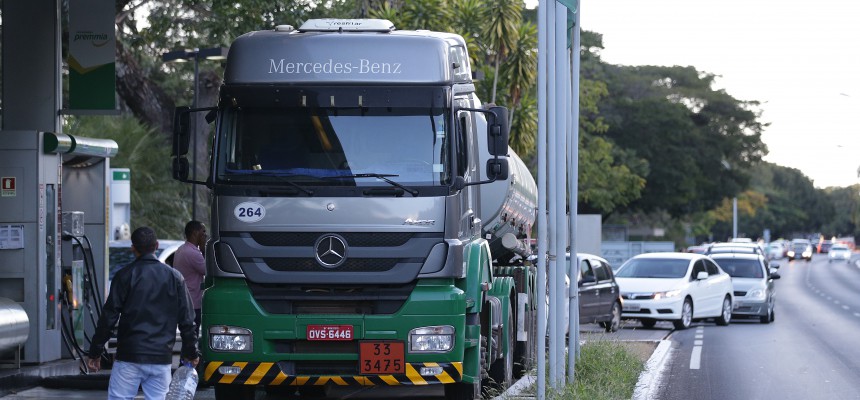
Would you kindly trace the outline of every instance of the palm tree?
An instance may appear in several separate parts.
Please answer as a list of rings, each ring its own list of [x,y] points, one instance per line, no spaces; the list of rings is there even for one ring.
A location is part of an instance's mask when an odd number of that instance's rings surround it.
[[[508,86],[508,90],[510,114],[510,121],[512,125],[514,114],[519,105],[524,92],[530,90],[534,85],[537,75],[537,26],[529,21],[518,27],[515,33],[515,44],[509,51],[502,73]]]
[[[486,21],[483,37],[485,41],[489,44],[489,50],[493,53],[494,61],[494,81],[492,89],[491,102],[496,103],[496,90],[498,82],[499,70],[499,65],[509,49],[514,48],[517,35],[517,28],[520,24],[522,19],[521,14],[523,4],[521,0],[491,0],[485,4],[483,21]]]

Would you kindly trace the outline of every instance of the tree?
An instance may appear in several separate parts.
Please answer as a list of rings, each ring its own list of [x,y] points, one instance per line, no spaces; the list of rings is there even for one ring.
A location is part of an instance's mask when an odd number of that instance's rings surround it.
[[[496,95],[500,64],[506,56],[508,51],[517,45],[516,41],[519,37],[518,27],[522,18],[521,12],[523,4],[522,0],[486,0],[483,18],[485,22],[483,36],[486,42],[488,53],[492,55],[494,66],[492,93],[490,99],[490,103],[496,103]]]
[[[712,209],[724,198],[735,196],[746,188],[749,181],[749,168],[759,162],[767,150],[761,139],[761,133],[765,125],[758,121],[757,102],[739,101],[721,90],[712,90],[714,75],[700,72],[692,67],[628,67],[604,65],[602,70],[593,71],[594,75],[605,76],[610,94],[600,105],[609,128],[607,134],[614,144],[629,151],[632,156],[648,161],[647,182],[641,199],[631,203],[630,208],[647,212],[664,208],[676,217]]]
[[[68,117],[64,130],[85,137],[112,139],[118,144],[118,154],[110,160],[111,167],[131,169],[131,222],[134,227],[151,226],[160,238],[168,238],[183,239],[184,224],[192,217],[188,205],[190,194],[190,187],[172,179],[169,160],[170,149],[164,137],[154,129],[141,126],[137,120],[130,116],[113,117],[95,116]]]

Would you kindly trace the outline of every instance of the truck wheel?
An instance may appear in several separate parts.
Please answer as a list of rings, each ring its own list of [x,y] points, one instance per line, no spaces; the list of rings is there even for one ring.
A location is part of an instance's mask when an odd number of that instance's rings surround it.
[[[214,388],[215,400],[257,400],[257,395],[256,386],[246,385],[232,385],[216,384]]]
[[[472,383],[465,382],[461,382],[443,385],[446,400],[473,400],[481,398],[482,386],[482,382],[487,374],[485,366],[485,362],[487,358],[487,336],[481,335],[479,342],[479,350],[478,348],[480,368],[479,369],[479,376],[475,377],[476,381]]]
[[[461,383],[445,384],[444,387],[444,392],[446,400],[474,400],[480,398],[481,387],[480,383],[473,383],[459,382]]]
[[[495,387],[500,389],[504,389],[510,386],[513,380],[513,335],[513,316],[510,304],[508,305],[508,316],[503,330],[502,337],[506,337],[508,350],[502,358],[493,361],[489,371],[489,375]],[[499,348],[502,352],[505,347],[503,343],[499,343]]]

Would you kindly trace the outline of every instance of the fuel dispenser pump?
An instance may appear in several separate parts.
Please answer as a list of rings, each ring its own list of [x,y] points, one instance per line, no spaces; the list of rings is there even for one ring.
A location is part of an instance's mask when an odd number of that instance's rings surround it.
[[[83,237],[83,212],[63,212],[62,217],[62,246],[61,250],[62,258],[62,286],[63,294],[62,298],[63,310],[63,338],[67,343],[66,350],[62,356],[69,358],[80,356],[80,352],[76,350],[75,354],[65,354],[72,349],[79,350],[84,344],[84,327],[83,314],[81,306],[83,304],[84,254],[82,246],[72,239],[73,237],[79,239]]]
[[[82,370],[86,372],[84,360],[101,313],[103,301],[96,278],[96,269],[94,265],[91,246],[84,232],[84,213],[79,211],[62,213],[62,287],[63,293],[62,298],[63,314],[62,321],[63,339],[65,343],[65,357],[81,359],[82,363]]]

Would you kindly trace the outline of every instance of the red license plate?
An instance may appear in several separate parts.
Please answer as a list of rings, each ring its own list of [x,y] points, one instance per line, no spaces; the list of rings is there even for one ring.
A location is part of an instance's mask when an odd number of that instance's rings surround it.
[[[349,341],[354,339],[353,329],[353,325],[308,325],[306,333],[307,335],[307,340],[312,341]]]
[[[374,342],[360,342],[360,355],[359,360],[360,374],[397,374],[405,372],[404,342]]]

